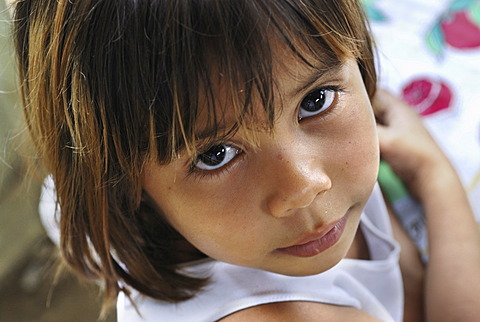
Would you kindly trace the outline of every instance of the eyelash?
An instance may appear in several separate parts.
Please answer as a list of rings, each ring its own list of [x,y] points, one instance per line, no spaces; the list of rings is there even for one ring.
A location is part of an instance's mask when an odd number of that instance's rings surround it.
[[[228,173],[235,165],[234,159],[235,160],[243,156],[243,150],[230,143],[224,142],[217,142],[200,150],[204,152],[198,154],[190,164],[188,168],[187,177],[192,176],[199,180],[206,178],[207,179],[218,177]],[[197,167],[197,163],[200,156],[208,151],[212,148],[216,146],[221,146],[223,145],[228,146],[233,148],[237,150],[235,157],[225,165],[217,169],[213,170],[204,170]]]
[[[306,119],[313,118],[320,116],[325,119],[330,113],[332,113],[335,108],[338,104],[339,98],[340,100],[340,95],[338,94],[345,92],[344,88],[339,86],[329,85],[331,86],[326,86],[315,88],[309,91],[302,100],[299,105],[297,110],[298,120],[300,122]],[[316,91],[334,92],[335,96],[332,101],[330,106],[325,110],[309,116],[305,117],[301,117],[300,114],[301,105],[305,99]]]
[[[237,162],[234,161],[243,156],[243,150],[230,143],[224,142],[217,142],[200,150],[204,151],[198,154],[190,164],[188,168],[187,177],[193,176],[199,180],[219,177],[230,172]],[[204,154],[214,147],[219,147],[221,146],[225,146],[233,148],[237,150],[233,158],[223,166],[219,168],[211,170],[200,169],[197,165],[199,161],[200,156]],[[319,87],[309,91],[304,97],[298,106],[297,111],[298,116],[301,103],[311,94],[316,91],[330,91],[335,93],[335,97],[330,106],[324,111],[322,111],[317,114],[303,118],[299,117],[299,121],[313,117],[319,116],[326,117],[333,111],[338,104],[339,94],[345,91],[344,88],[337,86],[326,86],[322,87]]]

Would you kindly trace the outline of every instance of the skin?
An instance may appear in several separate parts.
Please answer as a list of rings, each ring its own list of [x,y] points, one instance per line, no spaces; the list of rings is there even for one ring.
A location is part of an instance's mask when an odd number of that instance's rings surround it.
[[[370,194],[377,175],[378,155],[377,129],[382,157],[390,164],[424,208],[429,234],[429,263],[425,267],[419,262],[418,253],[409,237],[391,214],[394,236],[401,245],[400,265],[404,281],[406,321],[477,321],[480,314],[477,298],[480,293],[480,236],[463,187],[451,164],[422,125],[417,115],[400,100],[383,91],[378,92],[373,103],[378,123],[376,128],[371,106],[355,63],[350,59],[340,71],[321,78],[310,87],[295,95],[281,94],[284,110],[275,122],[275,135],[259,132],[259,147],[252,148],[243,140],[241,131],[229,142],[244,151],[233,160],[227,171],[216,172],[212,175],[188,175],[189,162],[187,156],[165,166],[147,165],[143,181],[144,187],[157,204],[170,224],[184,236],[189,247],[221,261],[291,275],[306,275],[319,273],[332,267],[343,257],[364,258],[368,253],[363,237],[357,228],[361,211]],[[223,321],[290,321],[294,320],[337,321],[372,321],[376,319],[354,308],[307,302],[280,302],[250,308],[225,317]],[[339,220],[348,211],[348,220],[344,232],[336,244],[316,256],[304,258],[279,253],[277,249],[297,243],[302,236]],[[325,85],[337,85],[344,89],[335,105],[328,113],[310,117],[298,122],[298,105],[313,88]],[[290,93],[310,75],[305,66],[290,57],[290,70],[276,69],[280,93]]]
[[[478,303],[478,294],[480,294],[480,237],[476,222],[463,187],[452,165],[421,123],[417,115],[402,101],[386,92],[380,91],[374,102],[378,116],[379,124],[378,129],[382,156],[402,179],[410,191],[421,203],[424,209],[427,224],[429,248],[429,264],[425,267],[423,293],[425,321],[478,321],[480,310]],[[409,276],[418,276],[414,269]],[[412,279],[407,279],[407,285],[411,285]],[[404,266],[401,271],[406,272]]]
[[[187,156],[164,166],[147,165],[144,178],[144,188],[157,204],[167,220],[194,248],[215,259],[233,264],[261,269],[288,275],[311,275],[327,270],[339,262],[347,253],[355,236],[363,208],[374,186],[378,169],[379,151],[373,111],[358,68],[354,60],[350,59],[338,70],[318,79],[307,88],[297,93],[297,89],[312,76],[311,69],[289,55],[288,69],[278,66],[275,75],[279,85],[279,97],[284,107],[275,124],[275,133],[257,132],[258,146],[254,148],[247,143],[242,132],[237,133],[228,143],[242,150],[229,164],[228,170],[198,175],[189,175],[187,170],[190,166]],[[307,234],[324,230],[346,215],[347,219],[345,230],[336,244],[315,256],[303,258],[279,252],[278,249],[298,244]],[[327,112],[298,120],[298,108],[304,97],[314,89],[322,86],[338,86],[343,89]]]
[[[404,283],[405,299],[405,308],[404,321],[478,321],[480,310],[478,303],[478,295],[480,291],[480,235],[466,195],[459,179],[453,167],[424,127],[416,113],[402,101],[385,91],[378,91],[373,103],[377,115],[379,140],[382,157],[388,162],[400,176],[411,192],[423,204],[429,236],[429,264],[424,266],[420,263],[418,251],[391,211],[390,215],[394,236],[401,246],[400,266]],[[285,321],[300,320],[329,321],[374,321],[375,319],[364,312],[352,308],[305,302],[285,302],[259,306],[238,312],[223,319],[223,321]],[[355,242],[360,239],[356,237],[349,252],[361,243]]]

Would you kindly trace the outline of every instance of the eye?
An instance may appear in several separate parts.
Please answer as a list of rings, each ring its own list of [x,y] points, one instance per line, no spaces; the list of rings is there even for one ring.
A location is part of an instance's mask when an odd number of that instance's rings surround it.
[[[213,146],[203,153],[198,156],[194,165],[196,167],[202,170],[215,170],[220,168],[224,166],[234,159],[237,154],[239,153],[239,149],[226,144],[222,144]]]
[[[338,90],[331,88],[320,88],[312,91],[304,98],[300,104],[299,111],[299,120],[312,116],[319,114],[327,110],[334,105],[338,95]]]

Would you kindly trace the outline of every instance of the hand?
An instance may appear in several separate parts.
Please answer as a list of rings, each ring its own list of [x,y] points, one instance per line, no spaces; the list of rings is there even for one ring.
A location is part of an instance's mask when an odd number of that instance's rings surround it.
[[[377,116],[381,155],[392,167],[408,187],[410,193],[422,203],[427,225],[429,248],[429,260],[426,270],[424,284],[425,308],[426,320],[439,321],[476,321],[480,315],[480,307],[477,302],[480,291],[480,235],[468,199],[461,182],[447,158],[423,126],[420,119],[413,110],[399,99],[384,91],[378,91],[373,103]]]
[[[434,140],[425,128],[416,112],[404,102],[390,93],[384,90],[379,90],[372,101],[377,119],[379,139],[381,155],[384,160],[391,165],[393,169],[405,183],[411,192],[416,194],[423,182],[430,180],[432,175],[453,171],[448,160]]]

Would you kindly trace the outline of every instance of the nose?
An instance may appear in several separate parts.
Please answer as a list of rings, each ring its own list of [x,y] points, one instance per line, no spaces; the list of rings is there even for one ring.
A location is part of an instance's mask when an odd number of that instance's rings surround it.
[[[292,152],[280,151],[272,158],[274,161],[270,165],[267,179],[270,193],[267,197],[267,208],[271,215],[277,217],[283,217],[288,216],[293,213],[295,209],[306,208],[315,200],[317,196],[331,189],[332,185],[331,179],[325,170],[320,159],[315,157],[313,153],[301,153],[297,150]]]

